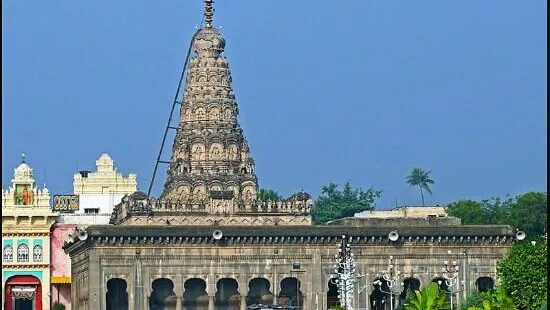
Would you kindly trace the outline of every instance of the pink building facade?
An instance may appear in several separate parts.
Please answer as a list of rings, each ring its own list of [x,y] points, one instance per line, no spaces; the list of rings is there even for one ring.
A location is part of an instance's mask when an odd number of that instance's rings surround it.
[[[69,238],[69,234],[75,231],[77,225],[69,224],[55,224],[52,229],[51,240],[51,298],[52,304],[58,302],[64,304],[67,310],[71,310],[71,263],[69,255],[65,253],[62,247],[65,241]]]

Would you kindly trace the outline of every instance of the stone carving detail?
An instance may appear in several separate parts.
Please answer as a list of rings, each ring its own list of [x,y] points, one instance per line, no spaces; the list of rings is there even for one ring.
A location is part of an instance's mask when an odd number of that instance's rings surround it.
[[[160,197],[164,200],[180,200],[178,183],[185,181],[194,184],[199,183],[210,184],[217,181],[222,190],[231,190],[231,184],[249,184],[250,190],[248,201],[252,201],[257,190],[257,178],[255,174],[254,163],[246,140],[237,119],[238,109],[231,83],[231,74],[228,62],[223,53],[225,46],[225,40],[217,30],[211,26],[206,26],[199,30],[194,39],[193,46],[195,54],[188,63],[186,84],[181,109],[180,125],[172,147],[172,162],[168,171],[168,176],[164,191]],[[197,201],[208,202],[211,193],[206,190],[199,195],[192,190],[192,199]],[[189,150],[185,150],[187,146],[191,146]]]
[[[313,203],[311,196],[305,193],[296,194],[288,199],[280,201],[256,201],[254,187],[245,188],[243,199],[235,195],[229,199],[208,199],[206,188],[203,184],[196,187],[189,196],[189,186],[179,186],[177,194],[168,199],[161,199],[147,198],[145,194],[138,192],[123,197],[121,203],[116,205],[110,219],[110,224],[137,224],[136,219],[142,217],[149,218],[150,214],[155,214],[154,222],[165,215],[179,219],[173,224],[197,225],[214,224],[211,218],[219,218],[222,214],[226,216],[235,216],[229,225],[248,225],[252,224],[250,217],[255,218],[254,222],[260,215],[262,225],[302,225],[311,225],[311,210]],[[211,190],[217,190],[221,187],[215,184]],[[148,223],[147,219],[141,223]],[[197,216],[198,212],[203,215]]]

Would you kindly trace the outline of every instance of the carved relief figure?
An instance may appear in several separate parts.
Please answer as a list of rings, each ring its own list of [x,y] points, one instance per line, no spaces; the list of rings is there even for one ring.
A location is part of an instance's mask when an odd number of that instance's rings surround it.
[[[207,198],[206,195],[206,190],[204,186],[197,186],[193,191],[193,198],[199,201],[205,200]]]
[[[216,159],[220,159],[222,156],[221,145],[217,144],[213,144],[210,151],[210,158],[216,160]]]
[[[210,111],[210,118],[211,120],[215,120],[216,121],[220,119],[220,111],[217,109],[215,108]]]
[[[228,159],[231,160],[236,160],[237,158],[237,146],[235,145],[231,145],[228,149]]]
[[[177,195],[176,193],[177,199],[186,199],[189,197],[190,191],[189,187],[187,186],[180,186],[177,190]]]
[[[200,109],[197,109],[195,113],[196,115],[196,120],[200,120],[199,121],[207,119],[206,118],[206,114],[204,110],[205,109],[198,108]]]
[[[225,109],[224,114],[224,116],[225,120],[229,121],[232,120],[232,113],[230,109]]]
[[[205,159],[204,148],[202,144],[194,144],[192,150],[192,158],[195,160],[203,160]]]
[[[184,120],[187,121],[191,121],[191,111],[188,109],[186,109],[184,113]]]
[[[252,194],[251,190],[247,189],[245,192],[245,200],[248,200],[246,201],[252,200]]]

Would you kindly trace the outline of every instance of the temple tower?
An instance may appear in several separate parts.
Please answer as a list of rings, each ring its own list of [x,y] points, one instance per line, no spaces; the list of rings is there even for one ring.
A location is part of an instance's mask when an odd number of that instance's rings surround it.
[[[186,79],[186,87],[181,106],[178,130],[173,144],[171,162],[162,198],[171,201],[207,202],[214,196],[222,196],[244,201],[255,199],[257,188],[257,179],[254,169],[254,163],[246,140],[237,119],[238,107],[231,84],[232,80],[228,61],[224,54],[225,40],[217,29],[213,28],[213,0],[205,0],[204,26],[193,37],[193,55],[188,64]]]

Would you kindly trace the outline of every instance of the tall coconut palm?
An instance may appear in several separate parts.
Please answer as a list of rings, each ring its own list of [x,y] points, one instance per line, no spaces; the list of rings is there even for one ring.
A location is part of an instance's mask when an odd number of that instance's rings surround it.
[[[426,205],[425,204],[424,199],[424,195],[423,190],[424,190],[431,195],[432,191],[429,185],[435,183],[430,177],[431,171],[426,171],[421,168],[413,168],[411,174],[406,177],[406,183],[412,186],[419,186],[422,202],[422,206]]]

